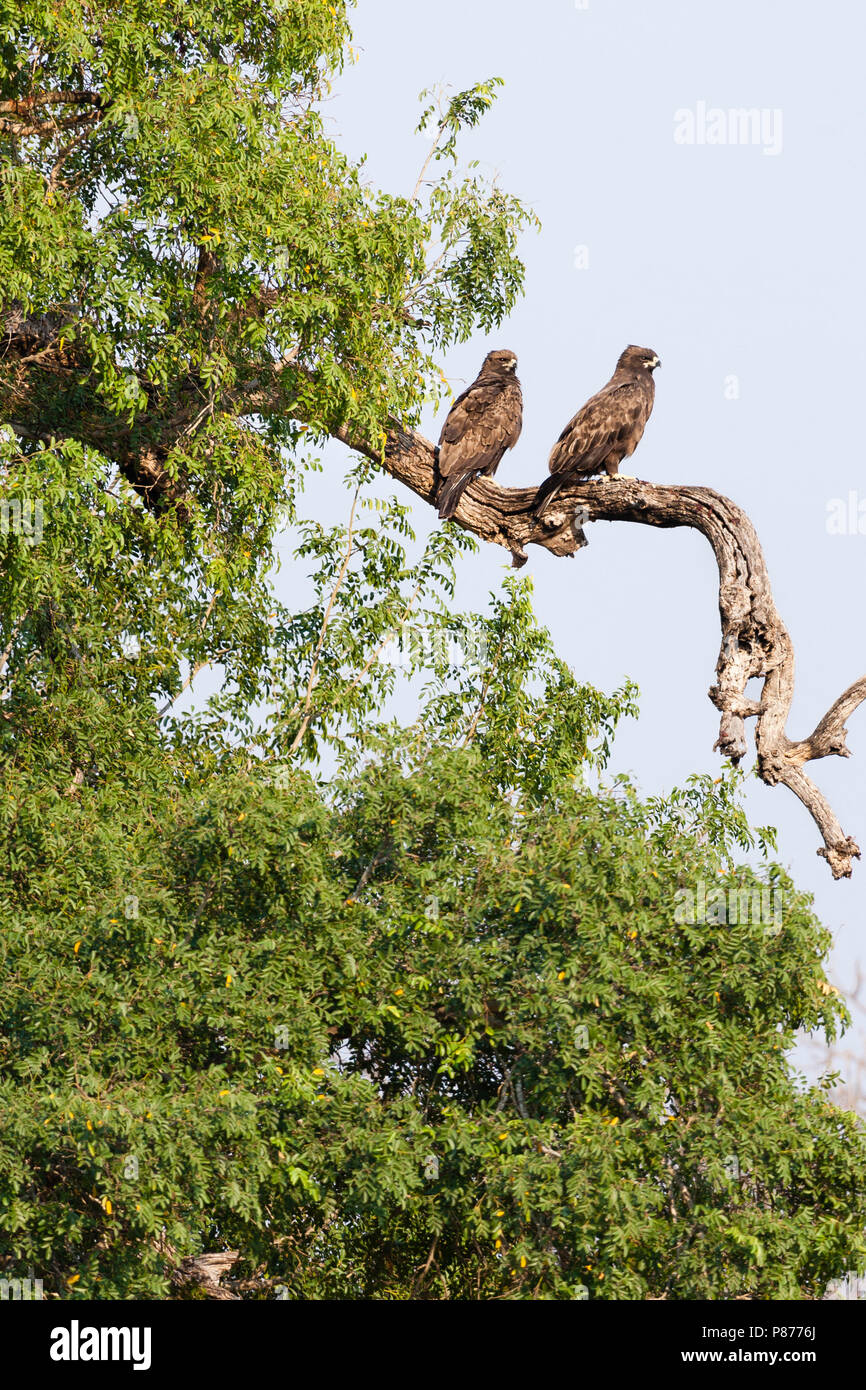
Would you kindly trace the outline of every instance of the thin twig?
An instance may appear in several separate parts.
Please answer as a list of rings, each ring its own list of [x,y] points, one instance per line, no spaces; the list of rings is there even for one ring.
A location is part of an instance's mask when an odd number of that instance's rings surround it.
[[[493,678],[497,670],[502,651],[502,642],[500,642],[493,662],[486,676],[481,695],[479,704],[473,716],[461,746],[466,747],[474,736],[481,716],[486,705],[486,701]]]
[[[15,640],[24,622],[30,611],[28,608],[14,624],[9,640],[0,657],[0,676],[4,671],[13,647]]]
[[[179,690],[157,713],[157,718],[161,719],[189,687],[195,679],[201,670],[211,666],[229,652],[229,647],[222,648],[210,658],[196,663]]]
[[[306,691],[301,725],[288,751],[289,756],[296,752],[301,743],[309,725],[312,715],[312,695],[318,669],[318,664],[336,597],[344,581],[354,548],[354,519],[360,491],[360,484],[356,487],[352,502],[348,524],[346,549],[340,569],[326,609],[312,663]]]

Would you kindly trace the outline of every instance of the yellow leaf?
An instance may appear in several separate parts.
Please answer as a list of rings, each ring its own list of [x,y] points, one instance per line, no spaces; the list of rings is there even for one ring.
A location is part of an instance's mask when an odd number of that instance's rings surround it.
[[[80,939],[74,944],[73,951],[76,956],[82,943]]]
[[[66,1282],[67,1286],[71,1287],[80,1280],[81,1275],[77,1273],[67,1278]]]
[[[231,986],[232,982],[232,978],[231,974],[227,974],[225,982],[226,986],[227,987]]]
[[[111,1215],[113,1210],[111,1200],[107,1197],[102,1199],[102,1204],[107,1214]]]

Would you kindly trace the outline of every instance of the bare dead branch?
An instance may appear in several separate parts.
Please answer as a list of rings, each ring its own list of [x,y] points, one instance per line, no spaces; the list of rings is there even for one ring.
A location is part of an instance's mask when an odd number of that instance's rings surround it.
[[[508,549],[517,568],[527,561],[526,545],[536,544],[559,556],[573,556],[588,543],[582,526],[589,521],[623,521],[664,528],[691,527],[707,537],[719,568],[719,608],[723,640],[709,697],[722,715],[716,748],[736,764],[746,755],[745,720],[754,717],[758,775],[768,785],[784,784],[800,799],[817,824],[825,845],[817,852],[827,860],[834,878],[849,877],[860,850],[854,839],[846,835],[824,795],[802,770],[807,762],[831,755],[848,757],[846,721],[866,698],[866,676],[851,685],[835,702],[806,739],[794,741],[787,738],[786,727],[794,692],[794,653],[791,639],[775,607],[763,552],[751,521],[735,503],[713,490],[701,487],[661,486],[637,480],[594,480],[565,486],[541,524],[531,515],[536,489],[505,488],[481,478],[465,490],[454,521],[483,540]],[[418,434],[395,427],[381,453],[352,438],[347,430],[337,432],[342,441],[382,463],[388,472],[432,505],[436,483],[434,445]],[[752,677],[764,681],[760,701],[748,699],[744,691]]]

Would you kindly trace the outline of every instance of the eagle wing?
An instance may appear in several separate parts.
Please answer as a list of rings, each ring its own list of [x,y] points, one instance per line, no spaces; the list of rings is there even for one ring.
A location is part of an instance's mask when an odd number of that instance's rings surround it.
[[[551,451],[549,467],[551,473],[590,473],[598,470],[611,451],[626,444],[635,431],[642,432],[652,405],[640,383],[632,381],[607,385],[587,402],[568,423]]]
[[[440,435],[439,470],[444,479],[464,473],[477,473],[495,470],[505,451],[516,443],[522,429],[522,408],[520,390],[516,382],[507,384],[476,382],[459,396],[449,412]]]

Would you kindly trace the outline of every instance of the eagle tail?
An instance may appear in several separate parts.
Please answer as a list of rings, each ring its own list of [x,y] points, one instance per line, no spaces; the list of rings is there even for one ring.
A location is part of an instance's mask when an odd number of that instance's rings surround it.
[[[566,479],[562,475],[552,474],[542,483],[537,492],[533,508],[533,514],[537,520],[541,519],[549,504],[556,496]]]
[[[443,478],[440,484],[436,499],[440,519],[449,519],[453,517],[465,489],[475,475],[470,473],[448,478]]]

